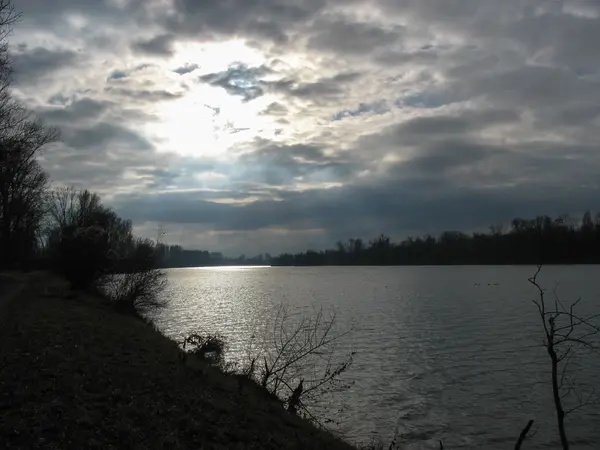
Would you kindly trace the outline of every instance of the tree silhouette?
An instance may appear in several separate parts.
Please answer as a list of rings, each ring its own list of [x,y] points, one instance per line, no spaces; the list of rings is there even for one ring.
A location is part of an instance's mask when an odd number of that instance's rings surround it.
[[[10,27],[19,17],[10,1],[0,0],[0,256],[0,266],[5,268],[23,265],[32,258],[38,248],[40,225],[45,212],[44,196],[48,181],[47,175],[42,169],[37,160],[37,156],[46,145],[58,139],[58,133],[55,129],[47,127],[40,121],[33,118],[22,105],[13,99],[10,91],[11,75],[11,68],[6,39],[10,32]]]
[[[271,263],[277,265],[404,265],[484,264],[537,264],[543,261],[547,264],[600,263],[600,213],[593,221],[591,212],[586,211],[579,222],[566,215],[556,217],[540,216],[533,219],[514,218],[509,228],[499,225],[491,226],[488,233],[477,232],[470,235],[459,231],[448,231],[441,233],[439,237],[428,235],[421,237],[409,237],[397,244],[388,237],[382,234],[365,245],[361,239],[351,239],[346,243],[338,241],[336,248],[318,252],[313,250],[292,254],[285,254],[272,258]]]

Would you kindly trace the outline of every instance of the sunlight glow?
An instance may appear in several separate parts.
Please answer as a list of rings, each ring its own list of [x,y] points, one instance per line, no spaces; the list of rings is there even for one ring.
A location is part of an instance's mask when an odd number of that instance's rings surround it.
[[[273,267],[269,265],[259,266],[235,266],[210,266],[202,267],[188,268],[186,269],[199,270],[222,271],[237,271],[247,270],[260,269],[269,268]]]
[[[186,156],[199,156],[223,159],[228,159],[229,150],[236,145],[249,141],[259,136],[267,138],[276,136],[277,125],[272,118],[260,114],[273,99],[269,94],[245,103],[241,96],[230,95],[221,87],[200,82],[198,76],[225,71],[233,64],[245,64],[251,67],[257,67],[265,62],[265,58],[258,50],[250,48],[241,40],[202,45],[194,44],[186,44],[178,46],[176,56],[170,64],[174,67],[183,67],[187,64],[197,64],[200,69],[181,77],[175,75],[174,80],[184,80],[187,92],[182,98],[162,104],[156,113],[157,121],[148,127],[146,131],[162,142],[162,150]]]
[[[218,72],[227,69],[228,66],[235,62],[243,63],[249,66],[259,66],[265,62],[265,57],[261,52],[246,45],[244,40],[237,39],[223,42],[214,42],[209,44],[187,43],[179,43],[176,48],[176,54],[173,60],[174,64],[182,66],[186,63],[195,63],[199,65],[202,73],[209,73]]]

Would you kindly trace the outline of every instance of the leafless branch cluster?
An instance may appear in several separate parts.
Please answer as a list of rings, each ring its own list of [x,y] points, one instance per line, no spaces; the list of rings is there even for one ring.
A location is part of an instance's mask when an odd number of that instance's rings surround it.
[[[165,306],[165,302],[161,295],[164,290],[167,283],[166,277],[164,272],[158,269],[139,269],[141,270],[119,274],[106,276],[102,282],[103,293],[113,302],[118,309],[132,313],[146,313]]]
[[[33,119],[17,104],[11,102],[0,105],[0,247],[3,258],[15,261],[29,257],[30,249],[35,248],[41,237],[39,233],[42,220],[45,213],[45,193],[48,183],[48,177],[41,167],[37,159],[43,147],[59,138],[56,129],[46,127],[42,122]]]
[[[99,196],[87,190],[78,190],[72,187],[50,191],[47,196],[47,247],[54,260],[58,262],[63,273],[75,286],[86,289],[92,287],[98,289],[109,299],[113,301],[117,309],[134,313],[146,313],[165,305],[161,295],[166,285],[166,275],[158,268],[158,244],[148,239],[137,239],[133,237],[131,221],[121,219],[111,208],[103,205]]]
[[[533,300],[543,324],[544,334],[544,344],[551,361],[552,387],[553,398],[556,411],[559,434],[563,450],[569,450],[569,443],[566,432],[564,420],[566,415],[576,410],[596,402],[599,398],[593,388],[589,394],[583,395],[576,389],[575,383],[569,367],[573,357],[579,350],[584,349],[596,353],[600,353],[600,348],[595,340],[600,333],[599,314],[584,316],[578,314],[576,308],[582,299],[579,299],[568,305],[561,301],[555,290],[554,297],[551,301],[547,300],[545,291],[538,282],[538,276],[543,266],[539,265],[533,277],[528,280],[537,289],[538,298]],[[574,395],[577,400],[577,405],[569,409],[565,409],[564,400],[570,395]]]
[[[347,330],[338,332],[336,328],[336,313],[326,314],[322,308],[314,311],[312,315],[300,314],[292,315],[287,307],[280,306],[273,322],[267,326],[265,334],[254,351],[246,376],[253,378],[264,388],[285,402],[287,409],[293,413],[300,413],[322,426],[323,424],[311,411],[311,405],[315,399],[333,390],[342,388],[347,385],[341,381],[340,377],[352,364],[354,352],[349,352],[342,356],[338,351],[338,343],[352,331],[352,325]]]
[[[17,12],[11,0],[0,0],[0,111],[5,100],[9,98],[10,76],[11,78],[12,70],[8,53],[8,48],[7,37],[11,34],[13,25],[20,20],[21,14]]]
[[[218,334],[205,334],[198,332],[187,335],[182,341],[181,346],[185,356],[188,352],[212,364],[222,364],[224,355],[227,346],[224,338]]]
[[[10,89],[12,71],[6,38],[10,34],[12,25],[18,21],[20,17],[10,0],[0,0],[0,258],[0,266],[18,265],[28,261],[39,246],[40,235],[39,231],[44,212],[44,192],[48,183],[48,177],[39,164],[37,159],[43,147],[59,138],[57,130],[47,127],[40,121],[36,119],[18,102],[12,97]]]
[[[114,302],[117,308],[132,313],[139,313],[143,314],[151,312],[166,305],[166,301],[162,295],[167,285],[167,281],[165,272],[157,268],[157,244],[147,239],[132,239],[130,230],[126,235],[128,244],[121,250],[118,245],[121,240],[114,240],[112,253],[115,260],[113,272],[102,278],[99,282],[103,289],[106,296]]]

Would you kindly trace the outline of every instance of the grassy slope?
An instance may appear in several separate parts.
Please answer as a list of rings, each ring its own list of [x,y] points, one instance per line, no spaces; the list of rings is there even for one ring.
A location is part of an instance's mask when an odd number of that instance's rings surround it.
[[[67,298],[58,281],[45,274],[33,274],[25,281],[22,292],[18,292],[19,281],[9,284],[0,294],[6,299],[0,307],[0,448],[184,448],[205,449],[270,448],[350,449],[351,447],[288,413],[255,386],[247,386],[240,394],[237,380],[199,362],[192,367],[181,362],[177,345],[141,321],[116,313],[96,299],[88,297]],[[9,291],[16,293],[8,300]]]

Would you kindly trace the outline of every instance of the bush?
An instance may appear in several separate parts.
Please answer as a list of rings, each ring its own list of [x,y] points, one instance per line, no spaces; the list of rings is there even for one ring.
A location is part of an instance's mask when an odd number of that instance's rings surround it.
[[[156,246],[152,241],[144,239],[137,239],[133,244],[128,253],[121,259],[115,260],[114,267],[118,274],[109,274],[100,281],[101,290],[108,299],[114,302],[116,308],[121,311],[136,314],[144,314],[165,306],[166,302],[162,297],[166,284],[166,276],[163,271],[156,269],[157,263],[157,257]]]
[[[209,334],[193,333],[184,338],[182,345],[183,350],[192,355],[208,362],[211,364],[219,365],[222,363],[226,348],[226,343],[223,337],[217,334]]]
[[[110,246],[107,231],[98,226],[91,226],[87,227],[70,227],[63,231],[62,236],[56,252],[60,270],[75,289],[87,289],[95,283],[102,276],[109,271],[110,263]]]
[[[58,262],[56,266],[75,288],[99,291],[115,304],[116,309],[134,314],[145,313],[164,305],[161,295],[166,284],[165,274],[157,269],[157,245],[148,239],[134,239],[131,222],[121,218],[112,210],[102,204],[99,196],[87,190],[77,190],[73,188],[64,188],[51,192],[48,199],[49,219],[47,234],[47,243],[51,259]]]
[[[166,302],[161,296],[166,285],[165,273],[157,269],[148,269],[142,271],[106,276],[100,283],[100,289],[104,296],[112,302],[118,311],[134,314],[144,314],[156,309],[164,307]]]
[[[316,402],[320,402],[329,393],[347,388],[350,384],[343,380],[343,374],[350,368],[355,353],[340,351],[337,344],[355,328],[351,324],[347,330],[338,330],[335,313],[327,314],[321,309],[313,311],[313,315],[291,314],[286,307],[281,305],[272,323],[267,323],[262,334],[249,350],[249,364],[244,368],[237,371],[237,375],[244,379],[249,379],[254,381],[273,397],[278,399],[290,413],[300,415],[325,428],[324,423],[334,422],[326,417],[322,421],[313,414],[312,407]]]

